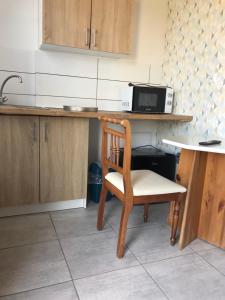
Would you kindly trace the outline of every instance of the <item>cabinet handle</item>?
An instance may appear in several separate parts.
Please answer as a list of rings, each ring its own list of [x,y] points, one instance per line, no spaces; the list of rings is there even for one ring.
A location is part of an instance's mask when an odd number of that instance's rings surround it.
[[[47,144],[48,140],[48,125],[49,124],[45,123],[45,141]]]
[[[36,142],[37,141],[36,134],[36,124],[34,121],[33,126],[33,141]]]
[[[94,48],[97,47],[96,37],[97,35],[97,30],[95,29],[93,29],[92,33],[93,31],[93,46]]]
[[[90,42],[90,30],[88,27],[86,30],[86,40],[85,45],[88,46],[89,46]]]

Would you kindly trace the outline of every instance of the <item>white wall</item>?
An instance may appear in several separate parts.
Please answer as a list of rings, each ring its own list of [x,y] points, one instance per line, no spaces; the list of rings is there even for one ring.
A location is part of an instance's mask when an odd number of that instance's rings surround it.
[[[121,105],[119,89],[130,81],[150,83],[161,83],[161,67],[163,59],[164,39],[166,28],[167,0],[135,0],[136,6],[133,53],[129,57],[121,59],[104,58],[71,53],[46,51],[38,49],[38,0],[0,0],[0,82],[8,75],[12,73],[19,73],[23,78],[24,84],[18,84],[16,79],[8,83],[5,90],[9,98],[9,103],[14,104],[61,107],[65,104],[84,106],[97,106],[101,110],[121,110]],[[149,124],[134,123],[134,131],[138,132],[135,140],[139,143],[149,143],[149,136],[155,137],[156,133],[154,125],[151,130]],[[92,153],[97,153],[94,147]],[[148,135],[150,130],[152,134]]]
[[[158,136],[160,141],[162,137],[170,135],[201,136],[203,140],[225,138],[225,30],[224,26],[225,22],[225,1],[206,0],[191,1],[179,0],[168,0],[168,24],[166,34],[166,41],[165,56],[163,69],[165,83],[173,86],[175,90],[175,99],[174,112],[180,114],[188,114],[193,115],[193,120],[191,123],[181,124],[172,123],[166,126],[162,123],[161,132]]]

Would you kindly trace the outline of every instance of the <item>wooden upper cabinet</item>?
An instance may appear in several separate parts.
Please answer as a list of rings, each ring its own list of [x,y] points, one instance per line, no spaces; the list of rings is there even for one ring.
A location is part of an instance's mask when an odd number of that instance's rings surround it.
[[[91,34],[91,49],[94,50],[114,53],[123,54],[129,54],[131,47],[132,20],[133,10],[133,0],[92,0],[92,11]]]
[[[91,50],[121,54],[129,54],[131,49],[131,42],[133,11],[134,0],[42,0],[43,11],[42,42],[44,44],[57,46],[61,46]]]
[[[91,0],[43,0],[43,43],[46,44],[55,45],[85,49],[89,49],[90,45],[90,33],[91,11]]]

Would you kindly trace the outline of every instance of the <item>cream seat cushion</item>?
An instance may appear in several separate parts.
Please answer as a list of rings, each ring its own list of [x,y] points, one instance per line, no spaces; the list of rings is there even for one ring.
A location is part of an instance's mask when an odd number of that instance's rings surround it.
[[[131,172],[131,178],[133,189],[133,195],[136,196],[155,195],[175,193],[182,193],[186,192],[186,188],[176,183],[161,176],[156,173],[149,170],[136,170]],[[110,172],[104,178],[112,184],[124,194],[123,177],[120,173],[116,172]]]

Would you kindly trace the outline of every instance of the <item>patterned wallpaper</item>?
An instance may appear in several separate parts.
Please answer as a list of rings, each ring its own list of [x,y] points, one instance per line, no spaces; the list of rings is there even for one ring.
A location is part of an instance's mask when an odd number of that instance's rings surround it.
[[[175,135],[200,135],[206,137],[220,137],[225,138],[225,0],[168,0],[168,23],[166,36],[165,57],[163,67],[164,82],[174,87],[175,91],[175,100],[174,113],[191,114],[194,118],[193,122],[187,125],[172,124],[162,124],[158,136],[159,142],[162,136],[171,135],[172,132]]]

